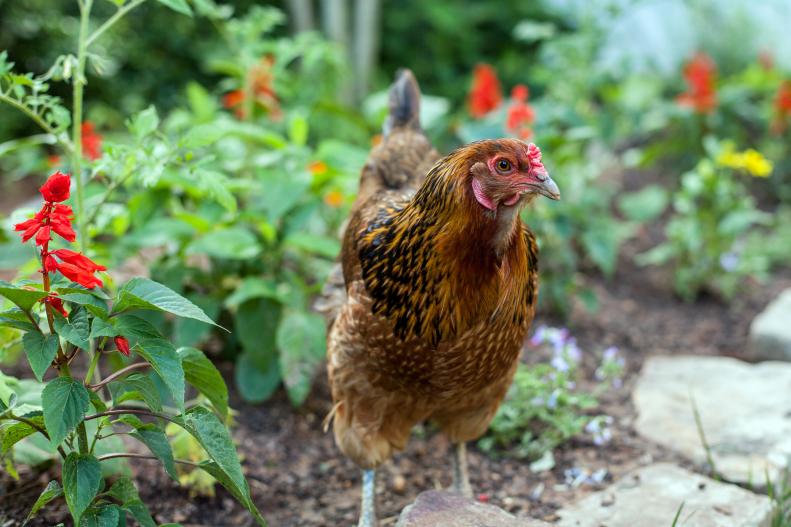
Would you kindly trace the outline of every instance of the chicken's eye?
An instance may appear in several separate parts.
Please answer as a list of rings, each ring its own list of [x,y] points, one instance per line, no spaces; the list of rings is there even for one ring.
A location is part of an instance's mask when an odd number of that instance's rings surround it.
[[[506,172],[510,171],[511,167],[511,163],[506,159],[501,159],[496,163],[496,167],[499,172]]]

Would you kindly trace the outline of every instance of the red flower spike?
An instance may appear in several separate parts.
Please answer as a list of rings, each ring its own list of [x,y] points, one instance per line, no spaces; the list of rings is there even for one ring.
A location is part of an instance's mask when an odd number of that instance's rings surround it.
[[[30,219],[15,225],[15,231],[24,231],[21,235],[23,243],[28,241],[29,239],[33,237],[42,226],[43,224],[37,213],[36,217]]]
[[[526,102],[528,98],[529,94],[529,90],[527,86],[522,84],[517,84],[512,90],[511,95],[512,99],[522,102]]]
[[[53,273],[57,270],[58,266],[57,262],[50,254],[46,254],[43,258],[43,263],[42,267],[43,267],[42,271],[46,273]]]
[[[90,259],[82,254],[68,249],[59,249],[51,252],[50,254],[57,257],[62,261],[67,262],[88,272],[105,271],[106,267],[95,263]]]
[[[35,238],[35,243],[37,246],[41,246],[49,242],[51,238],[50,232],[51,228],[49,225],[45,225],[37,231]]]
[[[698,53],[684,66],[683,73],[688,87],[686,92],[678,96],[677,101],[680,105],[691,107],[696,113],[709,113],[717,107],[717,97],[715,84],[716,66],[711,58],[703,53]]]
[[[69,223],[58,223],[52,222],[51,225],[53,231],[62,237],[66,240],[73,243],[76,239],[76,234]]]
[[[97,286],[103,286],[103,282],[93,275],[91,271],[88,271],[68,262],[61,262],[57,264],[57,269],[63,276],[89,289],[92,289]]]
[[[101,157],[102,136],[95,132],[94,124],[89,121],[82,122],[81,131],[83,156],[93,161]]]
[[[52,203],[56,203],[64,201],[68,199],[70,194],[70,176],[57,171],[51,175],[45,183],[39,190],[45,200]]]
[[[128,340],[122,336],[116,336],[113,340],[119,352],[123,354],[128,357],[130,354],[130,348]]]
[[[59,298],[52,292],[51,295],[41,300],[43,302],[50,305],[64,317],[68,317],[68,312],[64,309],[63,301]]]
[[[499,106],[502,98],[500,83],[493,68],[489,65],[485,64],[480,64],[475,67],[473,75],[473,82],[469,97],[469,104],[470,112],[473,117],[480,118]]]

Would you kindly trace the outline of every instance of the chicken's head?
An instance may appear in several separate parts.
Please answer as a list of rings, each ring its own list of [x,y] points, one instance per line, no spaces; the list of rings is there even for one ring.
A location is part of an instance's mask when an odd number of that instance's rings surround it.
[[[490,211],[495,212],[501,207],[519,207],[537,195],[542,195],[554,200],[560,199],[560,193],[556,184],[550,177],[542,162],[540,149],[533,143],[528,143],[515,139],[501,139],[476,143],[473,152],[469,183],[473,195],[479,204]]]

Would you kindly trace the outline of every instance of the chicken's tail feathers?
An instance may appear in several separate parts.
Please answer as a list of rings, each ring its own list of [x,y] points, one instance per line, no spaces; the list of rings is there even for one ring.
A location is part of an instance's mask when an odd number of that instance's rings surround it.
[[[420,88],[411,70],[407,69],[402,69],[397,72],[395,80],[389,89],[389,114],[383,126],[383,133],[386,137],[394,130],[398,128],[409,128],[420,131]]]

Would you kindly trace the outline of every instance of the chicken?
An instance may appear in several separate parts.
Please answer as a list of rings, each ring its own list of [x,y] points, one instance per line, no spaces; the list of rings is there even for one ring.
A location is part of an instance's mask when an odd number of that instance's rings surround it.
[[[519,211],[539,194],[559,200],[559,191],[542,164],[539,148],[515,139],[486,140],[463,146],[441,159],[421,130],[419,120],[420,91],[410,71],[402,71],[390,91],[390,108],[382,142],[373,149],[361,173],[359,192],[343,237],[340,269],[328,280],[322,307],[329,321],[327,342],[328,374],[334,405],[327,422],[332,419],[336,443],[342,452],[363,469],[363,497],[360,526],[375,526],[375,469],[406,444],[414,424],[432,419],[456,446],[455,453],[454,487],[470,496],[464,443],[483,435],[511,383],[536,305],[538,262],[536,239],[519,218]]]

